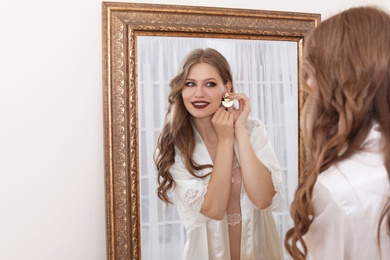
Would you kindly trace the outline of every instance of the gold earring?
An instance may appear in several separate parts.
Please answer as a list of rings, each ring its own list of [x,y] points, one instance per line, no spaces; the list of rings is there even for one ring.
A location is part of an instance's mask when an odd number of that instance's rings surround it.
[[[229,97],[229,93],[227,91],[224,96],[222,101],[222,105],[227,108],[232,106],[233,104],[233,99],[232,101]]]

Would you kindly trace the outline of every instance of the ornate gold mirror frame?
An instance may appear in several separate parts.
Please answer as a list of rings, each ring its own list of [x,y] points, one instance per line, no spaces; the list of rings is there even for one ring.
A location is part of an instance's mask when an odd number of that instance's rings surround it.
[[[301,65],[302,59],[302,47],[306,34],[320,22],[320,14],[315,14],[236,9],[187,6],[102,2],[103,32],[103,77],[104,121],[106,212],[107,259],[141,259],[139,175],[138,108],[137,75],[137,36],[161,36],[244,39],[291,41],[297,42],[298,50],[298,70]],[[299,168],[301,172],[304,159],[301,138],[299,136]],[[302,91],[298,90],[299,112],[303,103]]]

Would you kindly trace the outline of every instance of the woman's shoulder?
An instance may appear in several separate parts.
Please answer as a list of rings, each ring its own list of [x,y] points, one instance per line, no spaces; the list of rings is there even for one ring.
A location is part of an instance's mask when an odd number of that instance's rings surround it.
[[[344,185],[334,185],[344,182],[348,184],[348,186],[361,187],[366,187],[373,184],[377,185],[388,179],[387,172],[384,165],[381,153],[368,152],[363,154],[359,152],[330,167],[319,175],[317,181],[328,187],[337,187],[344,190]]]
[[[389,184],[387,172],[384,165],[365,165],[354,158],[349,158],[329,168],[318,176],[316,184],[314,188],[314,192],[318,191],[318,187],[322,187],[322,189],[327,191],[328,195],[332,197],[341,206],[346,210],[344,211],[351,213],[352,205],[361,205],[361,207],[371,205],[373,201],[380,201],[379,198],[390,195],[389,190]]]

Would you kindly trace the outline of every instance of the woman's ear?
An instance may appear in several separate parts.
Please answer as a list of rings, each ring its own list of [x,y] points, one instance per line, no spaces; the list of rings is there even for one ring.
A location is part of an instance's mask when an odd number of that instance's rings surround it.
[[[227,91],[227,92],[231,92],[232,88],[232,84],[231,81],[228,81],[225,86],[225,87]]]

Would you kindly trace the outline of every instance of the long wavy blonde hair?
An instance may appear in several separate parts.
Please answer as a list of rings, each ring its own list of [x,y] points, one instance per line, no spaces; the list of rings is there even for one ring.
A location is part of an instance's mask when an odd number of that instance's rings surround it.
[[[307,248],[302,238],[307,232],[313,220],[313,208],[311,202],[313,188],[319,174],[330,167],[359,151],[373,124],[378,123],[382,134],[382,138],[385,167],[390,178],[390,15],[375,7],[353,7],[322,22],[313,30],[305,41],[303,65],[300,78],[304,90],[307,94],[301,122],[305,149],[307,158],[302,182],[298,186],[290,211],[295,225],[286,233],[285,246],[290,255],[295,259],[305,259],[307,252]],[[390,205],[388,200],[380,218],[377,232],[378,244],[380,244],[379,230],[386,227],[390,233]]]
[[[185,166],[189,173],[196,177],[203,178],[207,176],[197,176],[195,171],[213,167],[210,165],[198,165],[192,158],[195,146],[194,134],[191,122],[191,116],[185,107],[182,97],[182,89],[184,88],[186,79],[190,69],[194,64],[203,63],[208,63],[216,68],[225,85],[229,81],[233,83],[232,76],[229,64],[224,56],[216,50],[211,48],[206,49],[196,49],[189,53],[183,62],[178,74],[170,81],[169,85],[171,89],[168,98],[168,107],[163,128],[158,138],[154,159],[158,173],[158,182],[157,195],[164,203],[171,203],[167,193],[174,186],[174,181],[169,171],[174,162],[175,152],[175,146],[180,153]]]

